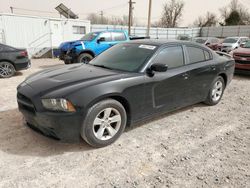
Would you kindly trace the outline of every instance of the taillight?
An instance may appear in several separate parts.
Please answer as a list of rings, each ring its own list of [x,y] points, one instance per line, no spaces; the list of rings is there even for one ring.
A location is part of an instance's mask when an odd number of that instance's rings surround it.
[[[22,51],[21,50],[20,55],[26,57],[28,56],[28,52],[26,51]]]

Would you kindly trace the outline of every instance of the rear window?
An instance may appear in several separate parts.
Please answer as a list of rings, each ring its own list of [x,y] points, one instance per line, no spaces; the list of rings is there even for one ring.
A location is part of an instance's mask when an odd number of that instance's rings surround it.
[[[196,47],[191,46],[187,46],[186,48],[188,53],[189,61],[188,65],[189,64],[195,63],[199,62],[206,61],[210,59],[211,59],[211,57],[210,53],[206,50]]]
[[[126,39],[126,37],[124,33],[122,32],[112,32],[113,40],[116,41],[125,41]]]

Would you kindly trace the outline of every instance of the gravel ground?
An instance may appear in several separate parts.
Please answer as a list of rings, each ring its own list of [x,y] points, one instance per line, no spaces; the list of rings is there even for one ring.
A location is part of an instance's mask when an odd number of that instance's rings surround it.
[[[31,69],[17,74],[14,78],[0,80],[0,170],[0,187],[139,187],[143,188],[148,187],[250,187],[250,77],[236,76],[225,92],[223,99],[217,106],[209,107],[202,104],[198,104],[138,125],[131,129],[127,129],[117,142],[105,148],[93,149],[83,142],[75,144],[65,144],[45,137],[31,130],[25,126],[21,115],[17,110],[16,97],[16,87],[24,78],[32,73],[45,68],[61,64],[58,60],[42,59],[44,60],[33,60]]]

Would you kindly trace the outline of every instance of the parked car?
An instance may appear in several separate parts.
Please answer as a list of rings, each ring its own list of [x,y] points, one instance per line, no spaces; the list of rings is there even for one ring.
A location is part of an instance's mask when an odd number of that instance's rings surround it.
[[[234,50],[230,53],[233,57],[235,59],[236,65],[235,63],[236,72],[246,72],[250,73],[250,40],[245,43],[246,44],[241,45],[241,47],[235,50]]]
[[[115,31],[110,31],[92,32],[87,34],[79,40],[75,41],[66,42],[62,43],[59,47],[60,52],[59,59],[64,60],[65,64],[78,63],[87,63],[95,57],[101,53],[114,45],[118,43],[125,42],[130,40],[128,35],[127,32],[123,31],[117,31],[113,30]]]
[[[18,71],[29,68],[30,66],[30,61],[28,57],[28,53],[27,53],[26,49],[19,49],[3,44],[0,43],[0,78],[8,78],[13,76],[14,75],[16,71]]]
[[[116,45],[98,56],[88,64],[76,64],[42,71],[29,77],[17,87],[17,98],[19,109],[23,114],[29,127],[39,131],[46,135],[65,141],[69,141],[78,140],[82,137],[86,142],[95,147],[101,147],[106,146],[114,142],[122,133],[126,126],[130,126],[136,122],[150,118],[155,115],[164,113],[197,103],[204,102],[209,105],[216,105],[221,99],[225,88],[230,82],[233,76],[235,63],[231,56],[220,56],[208,48],[191,42],[179,41],[143,40],[123,43]]]
[[[242,45],[245,44],[248,39],[249,41],[249,38],[247,37],[229,37],[225,39],[224,40],[220,46],[219,45],[218,50],[224,52],[228,53],[235,49],[239,48],[241,44]]]
[[[217,50],[218,48],[219,43],[220,45],[220,39],[213,37],[198,37],[194,39],[194,43],[195,42],[206,45],[207,46],[213,50]]]

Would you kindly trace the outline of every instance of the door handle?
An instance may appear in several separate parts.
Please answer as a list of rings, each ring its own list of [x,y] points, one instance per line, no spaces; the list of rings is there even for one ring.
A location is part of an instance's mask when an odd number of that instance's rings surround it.
[[[211,70],[216,70],[216,66],[212,65],[214,66],[210,66]]]
[[[186,73],[182,74],[182,75],[185,80],[189,78],[189,74],[187,73]]]

